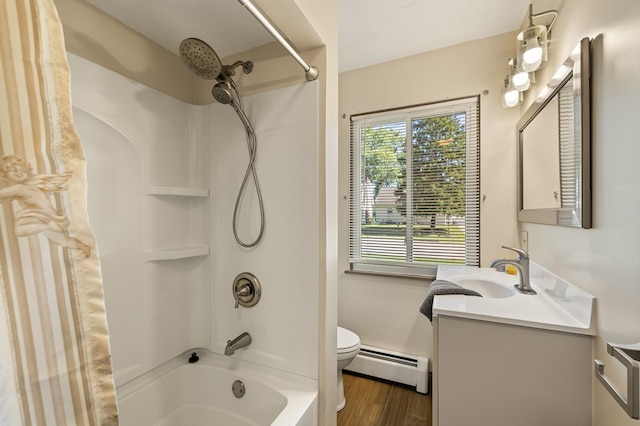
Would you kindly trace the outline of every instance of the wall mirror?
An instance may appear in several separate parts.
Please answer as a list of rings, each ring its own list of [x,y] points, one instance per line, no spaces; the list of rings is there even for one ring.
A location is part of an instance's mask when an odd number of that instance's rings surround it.
[[[590,40],[584,37],[555,74],[517,124],[518,152],[518,221],[565,226],[591,228],[590,127]]]

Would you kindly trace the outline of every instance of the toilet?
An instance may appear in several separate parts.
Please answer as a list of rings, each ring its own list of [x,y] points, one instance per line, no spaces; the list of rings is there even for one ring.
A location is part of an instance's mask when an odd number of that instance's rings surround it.
[[[337,398],[338,403],[337,411],[340,411],[345,405],[344,389],[342,373],[343,369],[350,364],[359,352],[360,348],[360,340],[357,334],[347,329],[338,326],[337,329]]]

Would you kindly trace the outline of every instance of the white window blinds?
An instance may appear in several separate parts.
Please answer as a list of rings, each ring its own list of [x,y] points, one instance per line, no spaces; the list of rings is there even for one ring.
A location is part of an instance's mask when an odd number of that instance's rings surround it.
[[[390,111],[351,116],[351,165],[350,260],[352,270],[427,276],[434,276],[438,263],[479,265],[479,99],[475,97]]]

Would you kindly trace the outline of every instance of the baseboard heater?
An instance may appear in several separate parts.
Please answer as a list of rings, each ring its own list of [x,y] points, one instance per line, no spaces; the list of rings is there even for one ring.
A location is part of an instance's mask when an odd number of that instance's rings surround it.
[[[425,394],[429,393],[428,384],[428,358],[424,357],[401,353],[379,348],[363,345],[361,345],[360,352],[356,357],[344,370],[379,378],[416,387],[416,391]]]

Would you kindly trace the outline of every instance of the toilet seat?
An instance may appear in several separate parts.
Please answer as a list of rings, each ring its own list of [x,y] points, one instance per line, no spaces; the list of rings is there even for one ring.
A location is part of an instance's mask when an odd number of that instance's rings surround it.
[[[353,352],[358,350],[360,346],[360,341],[358,335],[347,329],[337,326],[337,350],[338,354],[343,354]]]

